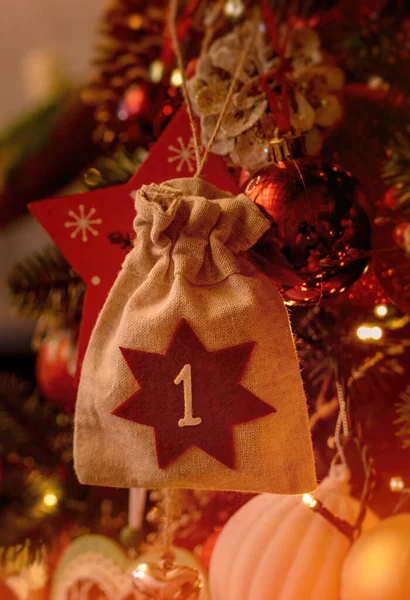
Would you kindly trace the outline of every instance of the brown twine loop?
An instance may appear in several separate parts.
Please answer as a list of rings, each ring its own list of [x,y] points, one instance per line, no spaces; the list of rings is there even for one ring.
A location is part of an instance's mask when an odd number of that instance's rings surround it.
[[[248,54],[254,42],[256,36],[259,19],[259,13],[255,12],[251,28],[232,79],[226,98],[212,135],[201,159],[200,154],[200,145],[198,131],[194,118],[192,104],[188,94],[186,74],[184,67],[180,46],[178,39],[176,27],[176,21],[178,4],[178,0],[170,0],[169,19],[169,28],[175,54],[182,79],[182,90],[187,109],[193,136],[197,168],[194,178],[200,178],[201,176],[207,159],[220,128],[230,102],[241,74]]]

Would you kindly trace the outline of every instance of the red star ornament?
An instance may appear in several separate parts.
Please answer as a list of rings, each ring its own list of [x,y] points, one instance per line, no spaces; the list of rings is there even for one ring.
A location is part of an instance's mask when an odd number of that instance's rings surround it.
[[[192,177],[195,171],[195,161],[190,126],[186,111],[183,107],[174,117],[150,152],[148,157],[128,183],[109,188],[58,198],[54,198],[29,204],[29,210],[46,230],[69,262],[86,284],[87,290],[80,333],[77,369],[77,380],[87,345],[98,315],[117,276],[128,249],[112,242],[113,234],[120,234],[125,237],[132,232],[132,226],[135,215],[134,202],[129,194],[144,184],[157,183],[180,177]],[[204,173],[204,178],[219,188],[233,193],[237,193],[237,186],[221,157],[210,154]]]
[[[141,388],[115,409],[112,414],[129,421],[153,427],[155,431],[156,449],[159,469],[167,467],[190,448],[195,445],[231,469],[235,469],[235,456],[233,438],[233,426],[275,413],[275,409],[241,385],[241,380],[256,342],[250,342],[208,352],[186,320],[181,319],[164,355],[125,348],[121,348],[121,352]]]

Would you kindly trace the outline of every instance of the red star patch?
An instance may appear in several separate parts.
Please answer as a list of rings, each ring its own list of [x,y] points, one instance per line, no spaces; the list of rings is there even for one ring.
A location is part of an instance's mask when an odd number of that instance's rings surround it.
[[[113,411],[113,415],[137,423],[153,427],[155,431],[157,457],[159,469],[165,468],[192,446],[196,446],[230,468],[235,469],[235,457],[233,439],[233,426],[272,414],[277,411],[240,384],[244,372],[255,344],[250,342],[215,351],[207,351],[186,320],[181,320],[164,355],[125,348],[121,348],[122,354],[141,388]]]

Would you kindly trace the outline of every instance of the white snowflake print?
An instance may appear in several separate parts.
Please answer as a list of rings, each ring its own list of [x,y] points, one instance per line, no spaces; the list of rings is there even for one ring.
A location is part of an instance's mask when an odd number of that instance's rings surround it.
[[[185,164],[191,174],[194,170],[195,159],[194,144],[193,138],[191,137],[188,142],[186,146],[185,145],[182,137],[178,135],[177,140],[179,146],[169,145],[168,149],[175,154],[168,157],[168,163],[172,163],[178,160],[178,164],[176,166],[176,171],[180,172]]]
[[[85,214],[85,208],[82,204],[78,206],[78,215],[72,210],[68,211],[68,215],[72,217],[73,221],[68,221],[64,223],[66,228],[74,228],[70,235],[71,239],[75,239],[80,232],[81,234],[81,238],[83,242],[88,242],[88,233],[90,233],[94,236],[98,236],[98,231],[92,226],[102,224],[102,218],[92,218],[96,212],[96,208],[90,208],[88,214]]]

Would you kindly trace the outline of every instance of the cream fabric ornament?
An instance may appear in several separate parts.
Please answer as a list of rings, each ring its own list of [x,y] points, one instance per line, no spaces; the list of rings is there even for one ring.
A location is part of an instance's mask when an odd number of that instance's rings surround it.
[[[88,347],[82,369],[75,419],[75,467],[80,481],[87,484],[121,487],[181,487],[289,493],[301,493],[315,488],[315,474],[305,398],[287,312],[279,292],[247,259],[246,252],[271,225],[255,204],[242,194],[234,198],[199,179],[178,179],[159,185],[143,186],[136,194],[135,247],[128,255],[99,317]]]
[[[218,539],[211,558],[209,579],[212,600],[339,600],[340,578],[341,570],[350,546],[348,538],[326,519],[306,506],[300,497],[262,494],[251,500],[228,521]],[[333,467],[314,494],[332,514],[353,524],[359,512],[360,503],[350,496],[348,481],[349,473],[346,467],[339,465]],[[378,520],[375,514],[367,510],[363,525],[363,532],[377,524]]]

